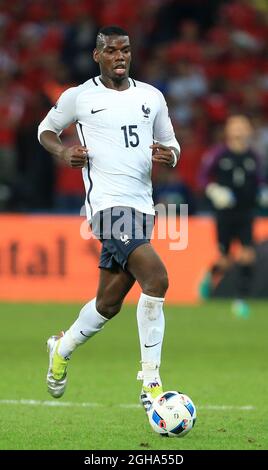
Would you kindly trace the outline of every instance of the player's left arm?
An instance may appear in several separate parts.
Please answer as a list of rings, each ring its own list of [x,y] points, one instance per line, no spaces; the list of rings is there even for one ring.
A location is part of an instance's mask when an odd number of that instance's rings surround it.
[[[170,119],[166,102],[161,92],[158,92],[159,102],[159,109],[154,122],[154,143],[150,147],[152,150],[152,158],[153,162],[160,163],[171,167],[175,167],[179,159],[180,155],[180,145],[176,139],[173,127]]]
[[[267,179],[265,176],[265,170],[263,167],[262,161],[260,155],[255,152],[254,152],[256,167],[256,177],[257,195],[256,200],[260,207],[264,209],[268,209],[268,184]]]

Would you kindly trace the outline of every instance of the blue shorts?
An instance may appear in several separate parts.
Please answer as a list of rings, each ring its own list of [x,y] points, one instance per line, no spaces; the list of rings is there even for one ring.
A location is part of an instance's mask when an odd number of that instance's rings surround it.
[[[154,215],[142,213],[133,208],[129,207],[116,206],[116,207],[106,209],[98,212],[93,218],[91,227],[94,234],[102,243],[102,250],[100,256],[99,268],[104,268],[112,270],[118,270],[119,265],[123,270],[127,270],[127,264],[128,256],[139,246],[143,244],[150,243],[150,240],[154,224]]]

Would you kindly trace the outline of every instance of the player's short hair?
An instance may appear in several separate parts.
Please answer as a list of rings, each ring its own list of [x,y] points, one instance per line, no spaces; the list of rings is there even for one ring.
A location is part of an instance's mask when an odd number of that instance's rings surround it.
[[[128,32],[122,28],[117,26],[111,25],[113,26],[109,26],[103,27],[98,31],[96,39],[96,47],[97,49],[101,49],[103,47],[104,43],[104,36],[129,36]]]

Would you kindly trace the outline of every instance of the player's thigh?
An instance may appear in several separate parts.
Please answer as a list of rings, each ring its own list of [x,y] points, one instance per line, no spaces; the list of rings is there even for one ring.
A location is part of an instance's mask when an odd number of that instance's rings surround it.
[[[232,219],[225,214],[218,214],[216,221],[217,240],[219,252],[220,252],[222,256],[227,256],[229,252],[230,246],[234,235],[233,232],[233,228]]]
[[[127,266],[128,270],[139,283],[142,287],[151,280],[155,281],[156,284],[162,283],[165,290],[168,288],[168,277],[166,269],[161,259],[154,249],[150,243],[144,243],[136,248],[129,256]]]
[[[97,302],[100,301],[108,306],[121,305],[125,297],[135,282],[135,280],[129,272],[125,271],[118,266],[117,270],[104,269],[100,269],[99,283],[97,293]]]
[[[224,272],[226,271],[232,266],[233,262],[231,255],[229,254],[220,253],[220,255],[218,259],[216,264],[219,269]]]
[[[253,222],[254,220],[253,215],[250,211],[246,213],[242,213],[240,217],[239,216],[239,221],[238,238],[241,244],[241,246],[238,258],[239,262],[243,264],[250,264],[254,262],[256,255],[254,246],[253,233]]]
[[[237,237],[241,243],[243,247],[249,247],[253,246],[253,216],[250,212],[248,213],[244,213],[240,214],[238,218],[237,229]]]
[[[254,247],[253,246],[241,245],[241,246],[238,257],[238,262],[243,265],[250,265],[254,263],[256,259],[256,252]]]

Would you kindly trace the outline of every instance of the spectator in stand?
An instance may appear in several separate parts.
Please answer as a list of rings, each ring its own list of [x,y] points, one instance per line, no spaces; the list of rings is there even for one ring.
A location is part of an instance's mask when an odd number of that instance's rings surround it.
[[[0,211],[8,209],[12,197],[13,187],[16,179],[17,169],[16,134],[16,131],[22,117],[24,110],[24,100],[18,89],[14,84],[13,71],[6,62],[5,66],[2,62],[0,70],[0,111],[2,118],[0,124]]]
[[[194,215],[196,206],[194,196],[192,192],[188,186],[182,181],[177,173],[173,172],[168,168],[163,167],[154,180],[154,187],[153,198],[155,204],[164,204],[166,207],[169,204],[176,204],[176,209],[179,216],[180,212],[180,204],[188,204],[188,215]]]
[[[267,186],[262,186],[263,182],[259,170],[259,164],[257,156],[251,147],[251,141],[253,134],[253,128],[248,118],[243,115],[234,115],[227,119],[225,127],[225,141],[223,145],[213,149],[204,156],[201,168],[201,183],[215,211],[217,231],[217,239],[220,256],[210,269],[200,287],[200,293],[202,297],[209,297],[213,287],[224,275],[233,263],[231,251],[231,245],[234,240],[239,240],[241,246],[238,260],[239,274],[236,289],[236,300],[233,304],[233,310],[236,315],[246,317],[249,313],[249,308],[245,298],[249,297],[255,258],[255,252],[253,234],[254,211],[258,197],[262,204],[267,204]]]
[[[61,213],[74,213],[79,214],[81,208],[84,204],[84,186],[80,172],[73,172],[71,168],[61,164],[53,159],[54,170],[53,199],[54,211]],[[45,79],[42,86],[43,93],[48,103],[49,107],[55,105],[60,95],[68,88],[75,85],[70,81],[69,72],[66,66],[60,63],[57,56],[49,54],[43,58],[43,66]],[[64,144],[71,146],[78,143],[75,126],[74,125],[64,130],[63,137]],[[48,153],[47,160],[52,158]]]
[[[170,110],[173,118],[182,124],[186,124],[190,123],[193,117],[193,102],[206,94],[208,90],[208,85],[205,77],[201,69],[193,65],[187,60],[182,60],[173,66],[173,75],[167,84],[167,92],[171,107]]]
[[[199,189],[197,182],[200,165],[201,158],[207,147],[204,145],[205,133],[205,128],[198,129],[197,123],[195,126],[195,130],[193,130],[192,126],[186,126],[176,125],[174,126],[175,130],[180,137],[180,140],[183,146],[183,152],[184,158],[180,163],[180,168],[175,172],[179,182],[182,180],[184,184],[188,187],[192,194],[198,193]]]
[[[156,57],[157,58],[152,58],[147,61],[144,67],[143,72],[143,78],[145,81],[159,89],[162,93],[166,93],[166,69],[165,64],[161,60]]]
[[[259,114],[258,112],[252,119],[255,131],[254,148],[261,158],[261,162],[262,172],[266,179],[268,179],[268,120],[263,113]]]
[[[94,75],[96,71],[96,65],[91,57],[89,56],[88,51],[93,48],[96,34],[96,25],[93,18],[82,8],[79,8],[74,19],[67,32],[63,42],[62,53],[62,58],[64,63],[70,70],[72,79],[77,82],[83,82],[90,76]]]

